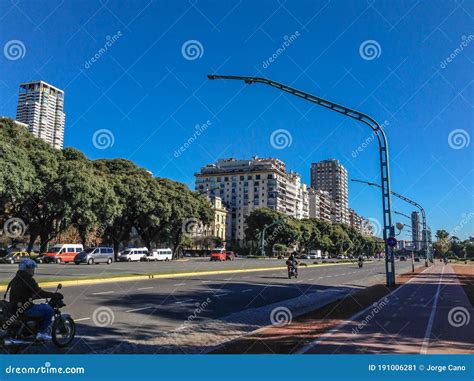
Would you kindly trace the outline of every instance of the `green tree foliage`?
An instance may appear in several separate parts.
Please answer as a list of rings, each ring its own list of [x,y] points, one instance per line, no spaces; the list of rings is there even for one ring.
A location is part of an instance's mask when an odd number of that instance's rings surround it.
[[[213,218],[213,210],[205,198],[192,192],[183,184],[164,179],[155,178],[147,171],[124,159],[104,159],[91,161],[80,152],[71,148],[57,151],[9,119],[1,118],[0,123],[0,217],[2,222],[12,217],[20,218],[27,227],[30,251],[37,238],[40,242],[42,251],[46,250],[48,243],[71,226],[76,228],[84,245],[90,233],[96,231],[104,243],[113,245],[117,254],[120,244],[126,245],[133,234],[138,234],[149,248],[163,244],[172,245],[176,254],[183,241],[182,225],[191,218],[208,225]]]
[[[377,237],[364,236],[349,226],[342,224],[333,224],[313,218],[298,220],[289,217],[284,214],[268,208],[260,208],[253,211],[246,219],[247,228],[245,232],[247,241],[254,242],[259,246],[263,229],[268,226],[265,235],[265,253],[270,256],[278,248],[296,245],[300,251],[309,253],[310,250],[319,249],[332,255],[345,254],[373,256],[384,249],[384,241]]]

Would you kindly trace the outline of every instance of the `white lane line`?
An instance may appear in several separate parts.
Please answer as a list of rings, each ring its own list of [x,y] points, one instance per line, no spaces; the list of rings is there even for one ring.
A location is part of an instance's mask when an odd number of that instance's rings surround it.
[[[145,287],[137,288],[137,290],[143,290],[155,288],[152,286],[150,287]]]
[[[124,312],[128,312],[126,313],[132,312],[139,311],[152,308],[151,306],[147,306],[149,307],[145,307],[134,309],[128,310]]]
[[[445,267],[443,267],[442,271],[435,296],[435,298],[427,326],[423,343],[420,352],[420,354],[426,354],[428,349],[430,339],[434,320],[436,313],[436,312],[439,296],[440,291]]]
[[[98,295],[111,294],[115,292],[113,291],[104,291],[106,292],[102,292],[92,293],[92,295]]]
[[[75,322],[83,321],[87,320],[89,320],[92,318],[89,317],[85,317],[87,318],[74,319]]]
[[[229,295],[229,293],[225,293],[221,294],[215,295],[215,297],[223,297]]]
[[[244,289],[246,290],[242,290],[242,292],[249,292],[253,290],[254,289]]]
[[[233,279],[234,278],[225,278],[224,281],[229,281]]]
[[[174,286],[183,286],[187,284],[184,283],[179,283],[177,284],[172,285]]]

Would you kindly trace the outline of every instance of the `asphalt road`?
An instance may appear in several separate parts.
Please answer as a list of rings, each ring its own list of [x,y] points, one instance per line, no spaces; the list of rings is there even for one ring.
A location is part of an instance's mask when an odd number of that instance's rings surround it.
[[[260,319],[259,313],[268,314],[264,306],[282,305],[296,299],[304,301],[307,295],[308,303],[313,303],[326,295],[344,295],[368,285],[385,282],[385,272],[384,261],[367,263],[360,269],[354,264],[309,268],[301,267],[299,279],[288,280],[286,271],[282,270],[158,279],[98,284],[63,288],[63,292],[67,306],[62,310],[73,315],[78,327],[76,344],[66,350],[56,350],[50,343],[47,347],[33,346],[23,350],[27,353],[65,353],[156,353],[165,348],[167,353],[189,353],[188,347],[202,345],[204,351],[220,340],[225,341],[232,337],[227,331],[238,331],[239,326],[249,325],[248,313],[245,321],[241,320],[246,311],[250,311],[250,319]],[[410,262],[397,262],[398,272],[407,272],[411,267]],[[169,338],[170,333],[179,332],[186,327],[185,334]],[[217,266],[236,265],[238,261],[231,263],[216,263]],[[214,331],[212,341],[208,337],[209,329]],[[201,262],[195,259],[194,264],[201,267]],[[122,266],[135,266],[127,263]],[[211,321],[213,326],[205,325]],[[159,262],[158,266],[167,265]]]
[[[162,261],[158,262],[115,262],[109,265],[105,264],[86,265],[88,264],[75,265],[74,263],[50,264],[39,264],[35,276],[38,280],[54,278],[70,279],[77,279],[95,276],[125,275],[126,274],[148,274],[169,273],[220,270],[226,270],[252,268],[279,267],[285,266],[285,260],[270,259],[238,258],[234,261],[216,262],[210,262],[209,258],[204,257],[202,258],[191,258],[183,260],[166,262]],[[14,275],[18,268],[18,264],[0,264],[0,280],[6,280],[11,279]],[[303,260],[302,263],[312,264],[316,260]],[[337,262],[334,260],[329,260],[326,262]]]

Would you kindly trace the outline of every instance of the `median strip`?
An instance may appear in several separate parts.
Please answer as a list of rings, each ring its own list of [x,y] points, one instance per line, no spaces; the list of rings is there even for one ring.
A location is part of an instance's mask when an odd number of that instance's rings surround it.
[[[77,286],[121,282],[146,280],[147,279],[171,279],[185,277],[230,274],[273,271],[280,270],[286,270],[287,266],[278,266],[276,267],[269,267],[245,269],[214,270],[177,273],[146,274],[124,275],[113,275],[108,277],[96,278],[67,280],[59,278],[51,281],[39,282],[40,287],[47,288],[56,287],[58,283],[62,283],[63,286]],[[300,270],[307,268],[349,265],[354,265],[354,263],[348,262],[342,263],[330,263],[309,265],[300,267]],[[7,285],[0,285],[0,291],[4,291]]]

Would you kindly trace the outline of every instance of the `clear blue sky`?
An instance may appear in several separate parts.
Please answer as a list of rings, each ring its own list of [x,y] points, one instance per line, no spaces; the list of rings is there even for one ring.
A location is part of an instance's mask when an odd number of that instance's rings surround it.
[[[373,142],[360,152],[355,152],[370,135],[369,128],[334,113],[262,85],[246,86],[238,82],[207,81],[206,74],[213,73],[265,76],[368,113],[382,123],[386,120],[391,156],[392,189],[420,202],[427,209],[428,221],[433,230],[443,228],[463,238],[473,234],[473,142],[466,143],[471,138],[473,121],[474,2],[470,1],[187,1],[62,1],[0,1],[0,115],[15,116],[19,82],[41,79],[65,90],[66,131],[64,144],[81,150],[90,158],[125,157],[150,170],[157,176],[166,177],[194,186],[194,174],[201,166],[225,157],[249,158],[253,155],[279,157],[308,184],[310,163],[327,158],[337,158],[347,167],[350,177],[379,181],[377,144]],[[380,194],[375,190],[349,183],[349,205],[365,216],[381,220]],[[93,143],[94,132],[106,128],[113,133],[114,145],[106,149],[97,149]],[[283,149],[274,148],[269,139],[276,129],[286,129],[291,135],[291,145]],[[174,154],[194,133],[196,125],[210,120],[211,124],[181,155]],[[198,40],[198,56],[183,54],[182,47],[189,40]],[[409,214],[413,208],[394,199],[394,209]],[[361,44],[370,40],[368,52],[360,51]],[[276,52],[289,39],[289,44],[281,53]],[[375,56],[371,56],[370,45],[375,46]],[[275,53],[274,62],[264,63]],[[100,52],[108,40],[107,51]]]

